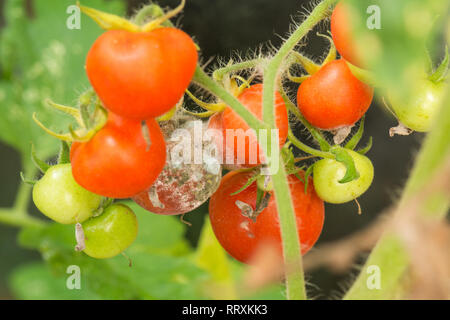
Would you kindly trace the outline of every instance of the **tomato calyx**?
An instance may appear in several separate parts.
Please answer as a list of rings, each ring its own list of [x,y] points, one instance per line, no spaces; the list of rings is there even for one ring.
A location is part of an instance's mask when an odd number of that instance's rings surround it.
[[[435,71],[430,74],[428,78],[432,83],[438,84],[445,81],[447,79],[447,75],[449,67],[450,60],[449,57],[448,47],[446,47],[445,55],[444,58],[440,64],[435,70]],[[430,60],[431,71],[433,67],[431,59]]]
[[[312,75],[319,71],[323,66],[332,61],[336,59],[337,54],[336,49],[332,40],[329,36],[323,34],[317,33],[317,35],[325,38],[330,42],[330,47],[327,55],[321,64],[317,64],[317,63],[298,52],[294,50],[291,55],[291,59],[293,60],[293,64],[298,64],[302,66],[302,67],[307,73],[306,75],[298,76],[293,76],[290,71],[290,68],[288,68],[287,77],[293,82],[297,83],[301,83]]]
[[[91,18],[102,28],[106,30],[125,30],[131,32],[148,32],[166,26],[173,27],[169,20],[178,14],[183,10],[185,4],[185,0],[181,0],[181,4],[174,9],[166,13],[158,6],[153,4],[143,7],[136,17],[135,21],[133,22],[116,15],[103,12],[89,7],[83,6],[77,1],[77,5],[80,9],[80,10]],[[141,25],[147,17],[153,18],[148,22]]]
[[[107,112],[103,107],[99,99],[98,98],[94,99],[94,93],[91,89],[79,96],[79,107],[77,108],[56,103],[47,98],[46,102],[49,106],[64,113],[73,117],[76,121],[79,127],[77,130],[73,129],[72,125],[69,125],[69,133],[57,133],[46,127],[43,123],[38,120],[36,112],[32,117],[35,123],[43,130],[50,135],[60,140],[68,142],[84,142],[88,141],[106,124],[107,118]]]
[[[205,102],[199,99],[188,90],[185,91],[191,99],[199,106],[208,111],[202,112],[192,112],[188,110],[185,110],[187,113],[201,118],[206,118],[223,111],[228,107],[223,101],[218,101],[211,103]],[[251,83],[255,75],[252,75],[248,80],[238,75],[233,75],[230,77],[229,75],[225,75],[222,79],[222,84],[234,97],[238,97],[242,94],[244,90],[251,87],[250,83]],[[240,85],[237,80],[238,80],[242,83]]]

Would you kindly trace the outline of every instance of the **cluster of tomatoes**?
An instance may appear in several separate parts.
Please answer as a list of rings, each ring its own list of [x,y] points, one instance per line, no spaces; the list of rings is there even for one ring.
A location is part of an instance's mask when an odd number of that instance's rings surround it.
[[[237,136],[227,136],[228,130],[247,132],[249,126],[234,110],[220,101],[208,104],[199,100],[187,90],[197,67],[197,47],[189,36],[177,28],[163,26],[161,17],[139,26],[124,19],[83,7],[83,11],[112,29],[99,36],[87,54],[86,72],[94,91],[80,97],[80,109],[51,104],[58,109],[74,116],[81,127],[65,135],[52,134],[63,140],[72,141],[69,155],[68,144],[63,143],[59,164],[51,167],[36,160],[45,175],[34,185],[33,196],[36,207],[51,219],[64,224],[76,224],[77,249],[95,258],[108,258],[123,252],[136,238],[138,227],[136,216],[128,206],[113,203],[112,199],[132,198],[136,203],[151,212],[164,215],[183,214],[193,210],[210,198],[209,209],[211,224],[217,239],[228,253],[239,261],[250,262],[255,252],[266,243],[273,242],[282,254],[278,213],[270,177],[265,171],[265,158],[254,134],[246,135],[242,149]],[[345,10],[339,3],[332,16],[331,25],[333,39],[342,58],[337,60],[333,45],[323,64],[318,65],[297,53],[296,60],[309,74],[296,79],[301,83],[297,92],[297,111],[321,138],[322,130],[345,136],[332,146],[323,138],[319,155],[326,155],[308,168],[298,167],[290,147],[296,140],[289,128],[287,97],[282,88],[275,93],[274,108],[279,145],[288,179],[303,255],[313,246],[321,233],[324,221],[324,202],[343,203],[356,199],[370,187],[374,174],[372,163],[364,154],[369,149],[354,151],[360,137],[362,128],[344,146],[340,145],[350,130],[363,116],[372,102],[374,89],[362,82],[352,73],[347,61],[355,61],[344,19]],[[221,134],[202,144],[215,144],[219,160],[230,172],[222,177],[220,164],[212,168],[206,158],[200,163],[175,163],[170,156],[177,146],[172,139],[175,131],[180,128],[193,135],[192,116],[181,107],[185,92],[202,107],[210,110],[204,114],[211,116],[207,122],[202,122],[202,130],[213,129]],[[263,85],[230,73],[223,81],[224,86],[257,118],[262,119],[262,105]],[[232,158],[231,163],[226,162],[224,154]],[[408,127],[418,130],[412,124],[405,122]]]

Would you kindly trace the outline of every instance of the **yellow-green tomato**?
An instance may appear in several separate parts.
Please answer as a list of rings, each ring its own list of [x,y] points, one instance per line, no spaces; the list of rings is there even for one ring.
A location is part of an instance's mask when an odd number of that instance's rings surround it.
[[[102,197],[83,188],[77,184],[72,175],[71,164],[59,164],[49,168],[41,179],[34,185],[32,194],[35,205],[42,213],[51,219],[62,224],[68,224],[81,223],[90,218],[101,203]]]
[[[121,204],[113,204],[105,209],[105,210],[100,216],[94,217],[82,224],[83,226],[85,238],[85,247],[84,252],[91,257],[101,259],[114,257],[125,250],[133,243],[137,236],[138,230],[138,224],[137,219],[134,213],[128,206]]]
[[[448,89],[448,84],[444,82],[437,83],[427,80],[421,80],[417,85],[416,89],[411,91],[413,95],[409,101],[403,101],[397,97],[393,92],[389,93],[389,99],[392,109],[396,115],[400,123],[409,128],[415,131],[422,132],[426,132],[430,130],[440,106]]]
[[[353,151],[347,150],[347,151],[354,161],[356,169],[360,175],[358,179],[345,183],[338,182],[345,176],[346,170],[344,164],[333,159],[324,159],[320,160],[314,164],[313,175],[314,186],[316,191],[320,198],[326,202],[338,204],[350,201],[362,195],[370,186],[372,182],[374,174],[374,169],[370,160],[365,156]]]

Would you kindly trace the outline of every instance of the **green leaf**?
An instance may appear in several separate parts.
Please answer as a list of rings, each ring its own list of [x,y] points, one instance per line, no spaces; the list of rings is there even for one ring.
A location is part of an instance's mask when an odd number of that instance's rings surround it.
[[[139,234],[135,242],[126,251],[126,255],[132,260],[132,268],[128,266],[128,261],[124,256],[120,255],[111,259],[98,260],[90,257],[81,252],[75,252],[74,247],[76,243],[74,227],[69,225],[51,224],[41,227],[30,227],[22,229],[18,240],[22,246],[39,250],[55,278],[67,277],[66,270],[69,265],[75,265],[79,266],[87,289],[101,299],[197,299],[206,298],[203,288],[206,279],[211,277],[205,270],[198,267],[192,259],[192,251],[184,238],[185,227],[180,221],[173,217],[153,214],[130,202],[126,202],[136,213],[139,223]]]
[[[103,31],[93,22],[89,18],[81,16],[81,29],[66,29],[66,19],[70,16],[66,12],[68,6],[74,5],[74,1],[70,0],[48,1],[34,1],[35,18],[31,19],[27,18],[24,9],[23,0],[10,0],[5,3],[4,12],[6,19],[6,27],[0,30],[0,111],[1,115],[0,120],[0,140],[10,145],[22,153],[24,161],[28,161],[31,141],[38,148],[39,154],[46,158],[56,153],[58,146],[57,141],[43,132],[32,120],[32,115],[35,111],[44,124],[48,124],[55,132],[66,131],[71,119],[50,109],[43,101],[47,98],[52,98],[56,101],[70,105],[74,102],[78,94],[88,86],[88,82],[84,68],[86,54],[94,41]],[[117,0],[108,1],[92,0],[89,5],[110,12],[120,14],[124,12],[124,2]]]
[[[433,0],[348,0],[351,7],[349,18],[349,25],[353,26],[352,33],[353,42],[355,46],[354,50],[359,53],[364,68],[373,72],[378,83],[399,95],[406,105],[409,105],[408,101],[414,99],[414,92],[417,80],[426,77],[427,54],[425,48],[429,47],[432,56],[442,44],[437,42],[442,40],[442,30],[445,30],[448,18],[449,1]]]
[[[195,255],[196,265],[205,270],[211,275],[211,279],[205,283],[211,298],[218,299],[236,299],[237,295],[228,257],[225,251],[216,238],[212,229],[209,219],[207,217],[203,226],[198,246]]]
[[[352,157],[350,155],[344,148],[338,147],[333,147],[330,151],[336,156],[335,160],[344,164],[346,168],[346,172],[344,176],[339,182],[340,183],[346,183],[355,180],[359,178],[359,173],[356,169],[355,164]]]
[[[84,286],[85,282],[82,273],[80,281],[81,289],[67,289],[66,283],[67,277],[56,277],[44,263],[32,263],[18,267],[9,277],[9,286],[15,298],[19,299],[28,300],[88,300],[99,299],[100,297]]]
[[[60,141],[60,149],[58,157],[58,164],[63,164],[70,163],[70,148],[67,142],[65,141]]]

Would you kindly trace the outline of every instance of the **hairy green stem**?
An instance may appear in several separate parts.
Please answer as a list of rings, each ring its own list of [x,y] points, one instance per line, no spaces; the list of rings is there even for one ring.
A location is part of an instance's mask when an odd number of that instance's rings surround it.
[[[256,67],[256,66],[264,61],[264,59],[260,58],[256,59],[254,59],[238,63],[223,67],[218,69],[213,72],[213,78],[218,81],[221,81],[225,75],[231,72],[239,71],[247,69]]]
[[[400,238],[392,231],[388,231],[381,238],[371,253],[360,274],[344,298],[349,300],[354,299],[383,299],[402,298],[403,282],[410,263],[408,253]],[[450,93],[442,105],[439,116],[432,130],[426,138],[416,161],[412,172],[407,182],[399,204],[399,215],[402,211],[401,208],[405,207],[415,194],[428,185],[438,169],[449,159],[450,153],[450,102]],[[444,219],[448,211],[449,205],[448,195],[435,194],[432,202],[426,203],[422,211],[427,218],[439,220]],[[367,283],[369,274],[367,270],[371,266],[377,266],[381,274],[381,289],[370,289]]]
[[[261,129],[270,129],[264,123],[255,116],[244,106],[240,103],[238,99],[231,94],[224,88],[219,84],[211,78],[199,67],[197,67],[195,73],[193,80],[201,86],[208,90],[224,102],[242,117],[247,124],[253,129],[257,131]]]
[[[272,176],[278,213],[279,217],[285,266],[293,266],[285,276],[287,299],[298,300],[303,300],[307,298],[302,263],[300,240],[297,230],[296,219],[285,170],[281,165],[279,171]],[[269,63],[264,73],[263,106],[263,122],[272,127],[276,128],[274,104],[274,99],[277,80],[285,60],[301,39],[318,23],[327,16],[329,7],[337,0],[325,0],[318,4],[310,15],[287,40]],[[266,153],[270,159],[270,148],[267,148]]]
[[[274,102],[274,98],[275,86],[279,73],[284,61],[302,38],[317,24],[322,20],[327,17],[330,7],[338,0],[324,0],[316,6],[309,16],[287,40],[268,64],[267,68],[264,74],[263,106],[263,120],[267,123],[275,123],[275,117],[273,108],[271,107]]]
[[[294,135],[290,128],[288,134],[288,139],[299,149],[309,154],[319,157],[324,158],[335,159],[335,157],[332,153],[328,152],[320,151],[310,147],[303,143],[294,136]]]

